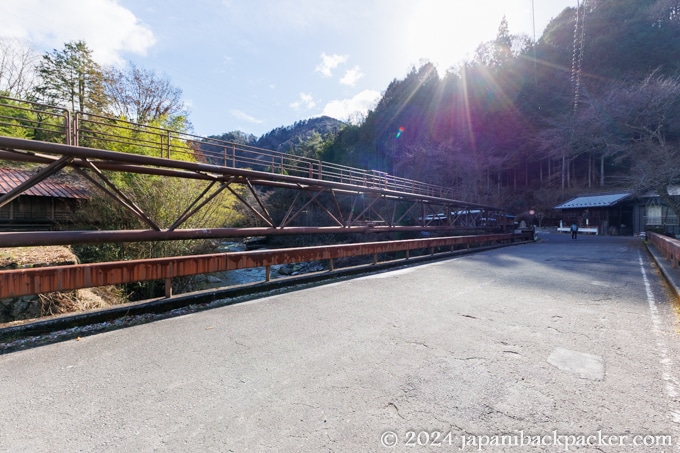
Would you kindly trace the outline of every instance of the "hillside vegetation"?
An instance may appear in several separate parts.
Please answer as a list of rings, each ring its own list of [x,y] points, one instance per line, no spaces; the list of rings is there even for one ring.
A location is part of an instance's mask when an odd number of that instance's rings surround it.
[[[622,188],[638,193],[652,189],[664,196],[668,185],[680,183],[680,161],[678,151],[680,136],[680,2],[666,0],[588,0],[582,9],[568,8],[555,18],[535,44],[525,37],[509,35],[507,22],[500,23],[496,40],[480,45],[473,60],[441,75],[431,63],[413,68],[404,79],[392,81],[380,101],[362,124],[345,127],[323,154],[324,159],[349,165],[379,169],[400,176],[456,187],[462,199],[504,206],[518,212],[530,207],[546,210],[574,194],[592,191],[609,191]],[[678,207],[667,197],[668,204]]]

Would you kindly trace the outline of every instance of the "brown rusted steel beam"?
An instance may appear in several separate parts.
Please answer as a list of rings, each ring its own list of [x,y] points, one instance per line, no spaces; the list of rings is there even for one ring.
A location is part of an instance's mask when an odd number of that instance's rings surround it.
[[[91,176],[83,168],[77,167],[78,172],[99,188],[115,201],[121,205],[153,230],[160,231],[161,229],[158,225],[149,218],[139,206],[119,189],[113,182],[102,173],[100,169],[91,162],[87,161],[87,166],[93,173],[99,177],[100,181]]]
[[[168,229],[169,230],[175,230],[183,223],[193,215],[198,212],[201,208],[217,197],[222,191],[228,187],[229,183],[223,183],[214,191],[211,194],[210,191],[217,182],[218,181],[212,181],[196,199],[194,200]]]
[[[153,259],[21,269],[0,271],[0,298],[16,297],[58,291],[67,291],[84,288],[153,280],[168,280],[178,277],[281,264],[311,261],[331,260],[340,258],[398,252],[418,249],[489,243],[528,239],[528,235],[504,234],[485,235],[391,241],[271,250],[263,250]]]
[[[104,177],[100,170],[123,171],[144,174],[196,179],[206,181],[246,185],[259,205],[259,209],[249,203],[237,192],[227,188],[269,228],[286,227],[305,207],[300,208],[290,219],[278,222],[271,217],[253,186],[286,188],[314,194],[309,202],[320,205],[335,227],[364,226],[367,217],[377,216],[383,224],[396,227],[401,221],[394,222],[379,206],[388,206],[390,201],[399,202],[409,202],[420,206],[421,217],[414,222],[428,228],[432,222],[426,222],[424,212],[436,213],[443,212],[461,212],[471,208],[489,209],[476,204],[406,192],[399,192],[379,186],[374,187],[356,186],[335,181],[324,181],[295,176],[275,174],[268,172],[232,168],[194,162],[176,161],[155,157],[12,138],[0,136],[0,146],[10,151],[0,151],[0,158],[40,162],[48,165],[65,156],[72,160],[69,164],[77,169],[110,197],[120,203],[153,230],[162,231],[167,225],[157,225],[152,219],[116,188]],[[340,210],[337,217],[316,199],[322,194],[345,195],[353,197],[362,196],[370,201],[357,216],[350,214],[345,216]],[[183,222],[184,218],[167,229],[174,230]],[[97,179],[83,169],[95,172]],[[291,214],[296,206],[291,205]],[[409,209],[405,214],[413,213]]]
[[[47,178],[56,173],[69,164],[74,159],[69,157],[64,156],[53,162],[34,175],[23,182],[16,187],[0,197],[0,207],[2,207],[9,203],[19,196],[25,191],[36,185]]]
[[[371,224],[339,227],[334,226],[324,227],[289,227],[285,228],[267,227],[197,229],[163,230],[117,230],[45,231],[21,232],[0,232],[0,247],[14,247],[60,245],[75,245],[90,244],[136,242],[237,238],[259,236],[280,236],[284,235],[370,233],[405,232],[418,232],[422,231],[447,233],[462,229],[448,226],[423,227],[419,226],[383,226]],[[469,231],[469,227],[464,230]]]
[[[143,173],[143,166],[198,172],[203,172],[226,176],[242,176],[255,185],[255,180],[281,183],[298,184],[304,187],[311,185],[321,187],[343,189],[353,193],[380,194],[402,198],[414,198],[424,202],[441,203],[449,203],[461,207],[485,209],[498,209],[489,206],[441,197],[416,193],[403,192],[375,186],[370,187],[330,181],[294,176],[201,163],[173,160],[162,158],[83,147],[0,136],[0,148],[8,150],[19,150],[50,154],[69,156],[80,159],[101,160],[129,165],[137,165],[138,170]]]

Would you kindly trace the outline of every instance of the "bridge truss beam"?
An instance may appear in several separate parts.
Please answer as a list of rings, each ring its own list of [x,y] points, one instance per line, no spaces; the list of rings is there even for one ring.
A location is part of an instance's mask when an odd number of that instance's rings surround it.
[[[105,194],[117,202],[148,226],[147,230],[97,231],[10,232],[0,234],[0,247],[175,240],[242,237],[266,235],[324,234],[411,231],[449,232],[458,229],[489,228],[504,229],[506,216],[499,209],[442,197],[412,193],[390,189],[378,179],[359,185],[320,179],[178,160],[8,137],[0,137],[0,160],[37,163],[44,166],[35,176],[15,190],[0,197],[0,208],[10,202],[24,191],[66,167],[72,168]],[[141,209],[108,177],[106,172],[124,172],[204,181],[206,185],[202,193],[184,209],[179,217],[166,226],[160,225]],[[230,192],[260,220],[262,227],[247,228],[179,229],[182,225],[225,190]],[[272,188],[296,191],[284,216],[276,218],[268,210],[261,193]],[[314,206],[326,219],[314,219],[312,226],[305,217],[308,209]],[[233,188],[238,185],[245,186],[254,201],[250,201]]]

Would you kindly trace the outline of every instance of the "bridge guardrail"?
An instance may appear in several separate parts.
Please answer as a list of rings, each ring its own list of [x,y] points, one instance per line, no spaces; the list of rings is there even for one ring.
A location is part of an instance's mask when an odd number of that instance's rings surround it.
[[[0,134],[93,148],[159,157],[175,160],[195,160],[233,168],[254,169],[321,180],[421,195],[452,199],[457,198],[453,188],[440,186],[399,177],[381,171],[360,169],[301,156],[191,134],[99,115],[71,112],[62,108],[0,96]]]
[[[680,257],[680,240],[671,238],[654,232],[648,232],[647,236],[652,244],[666,259],[670,261],[673,268],[678,268]]]
[[[296,248],[250,251],[126,261],[6,270],[0,271],[0,299],[53,292],[154,280],[165,280],[167,297],[171,296],[171,278],[257,267],[265,267],[268,282],[271,265],[330,260],[330,271],[334,270],[333,259],[373,255],[373,264],[377,264],[379,254],[405,252],[404,259],[410,259],[410,251],[427,249],[431,256],[437,253],[452,253],[456,247],[468,248],[490,244],[512,243],[516,241],[529,241],[533,239],[530,233],[520,234],[498,234],[433,238]]]

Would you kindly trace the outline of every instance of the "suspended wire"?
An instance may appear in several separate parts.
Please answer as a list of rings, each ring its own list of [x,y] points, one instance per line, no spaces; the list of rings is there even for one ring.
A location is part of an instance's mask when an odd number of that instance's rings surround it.
[[[534,82],[536,86],[538,84],[537,79],[537,43],[536,41],[535,8],[534,0],[531,1],[532,13],[532,17],[533,39],[533,52],[534,74]]]
[[[571,80],[574,98],[573,105],[574,114],[578,108],[580,95],[580,90],[582,71],[582,66],[584,53],[585,37],[586,0],[582,4],[577,0],[577,4],[574,31],[574,38],[572,62],[572,67]]]
[[[571,78],[573,93],[573,106],[571,120],[570,141],[574,141],[576,115],[579,104],[580,90],[585,38],[585,26],[586,4],[587,0],[583,0],[583,3],[577,0],[574,31],[574,37],[572,63]],[[566,184],[570,178],[569,173],[569,169],[570,163],[567,162],[567,156],[563,153],[562,160],[562,189],[564,190]]]

